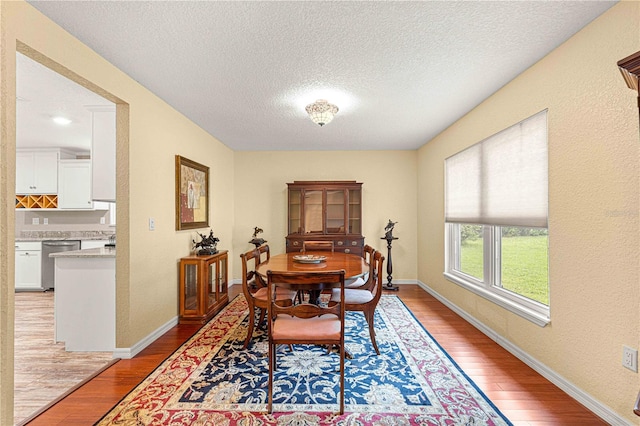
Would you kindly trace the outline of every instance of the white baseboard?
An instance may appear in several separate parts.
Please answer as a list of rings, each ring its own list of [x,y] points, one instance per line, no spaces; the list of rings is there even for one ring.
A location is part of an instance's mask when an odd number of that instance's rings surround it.
[[[517,346],[503,337],[499,335],[462,309],[420,281],[417,281],[419,286],[479,330],[516,357],[557,386],[577,401],[582,404],[595,414],[611,425],[620,426],[631,426],[632,424],[598,400],[593,397],[545,365],[534,358]]]
[[[113,358],[127,359],[131,359],[169,330],[178,324],[178,317],[176,316],[164,324],[144,338],[131,347],[129,348],[116,348],[113,354]]]

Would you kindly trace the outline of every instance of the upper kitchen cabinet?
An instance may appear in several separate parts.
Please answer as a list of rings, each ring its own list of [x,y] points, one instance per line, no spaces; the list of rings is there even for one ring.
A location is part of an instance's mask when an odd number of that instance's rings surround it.
[[[115,202],[116,194],[116,115],[114,106],[97,106],[88,108],[92,113],[92,148],[91,153],[93,174],[92,185],[92,196],[93,200]]]
[[[38,149],[36,150],[16,150],[16,194],[57,194],[58,190],[58,159],[71,157],[57,149]]]
[[[59,181],[58,186],[58,208],[63,209],[92,209],[93,205],[91,193],[92,171],[91,160],[59,160],[58,177]]]

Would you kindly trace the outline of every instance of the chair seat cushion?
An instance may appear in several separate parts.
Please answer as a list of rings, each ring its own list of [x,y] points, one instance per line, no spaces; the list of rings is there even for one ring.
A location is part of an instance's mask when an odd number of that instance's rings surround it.
[[[369,302],[373,300],[373,295],[370,291],[366,290],[350,289],[345,289],[345,304],[364,304]],[[340,289],[335,289],[335,287],[332,291],[331,301],[340,301]]]
[[[316,317],[305,319],[294,317],[284,314],[279,314],[274,321],[272,329],[272,335],[275,340],[284,339],[303,342],[319,340],[340,340],[341,321],[336,315],[330,314],[326,314]]]
[[[359,278],[353,279],[345,280],[345,288],[350,288],[359,287],[365,284],[366,280],[362,277],[357,277]]]
[[[297,292],[295,290],[291,290],[284,288],[276,288],[276,301],[287,300],[292,299],[296,296]],[[261,300],[266,302],[268,298],[267,287],[261,288],[256,291],[253,295],[254,298]]]

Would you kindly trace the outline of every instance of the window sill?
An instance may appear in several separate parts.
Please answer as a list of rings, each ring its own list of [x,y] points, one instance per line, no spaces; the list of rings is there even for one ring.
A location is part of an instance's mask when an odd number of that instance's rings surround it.
[[[496,293],[487,290],[477,285],[471,283],[455,275],[445,272],[444,275],[446,279],[486,299],[519,316],[532,322],[540,327],[544,327],[550,323],[550,319],[548,313],[546,315],[526,307]]]

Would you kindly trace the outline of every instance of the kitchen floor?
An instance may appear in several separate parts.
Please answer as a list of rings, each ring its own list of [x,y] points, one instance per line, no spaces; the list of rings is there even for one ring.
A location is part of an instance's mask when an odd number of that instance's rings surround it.
[[[111,352],[65,352],[64,343],[54,343],[54,292],[17,292],[15,296],[15,355],[14,424],[20,424],[78,384],[113,361]]]

